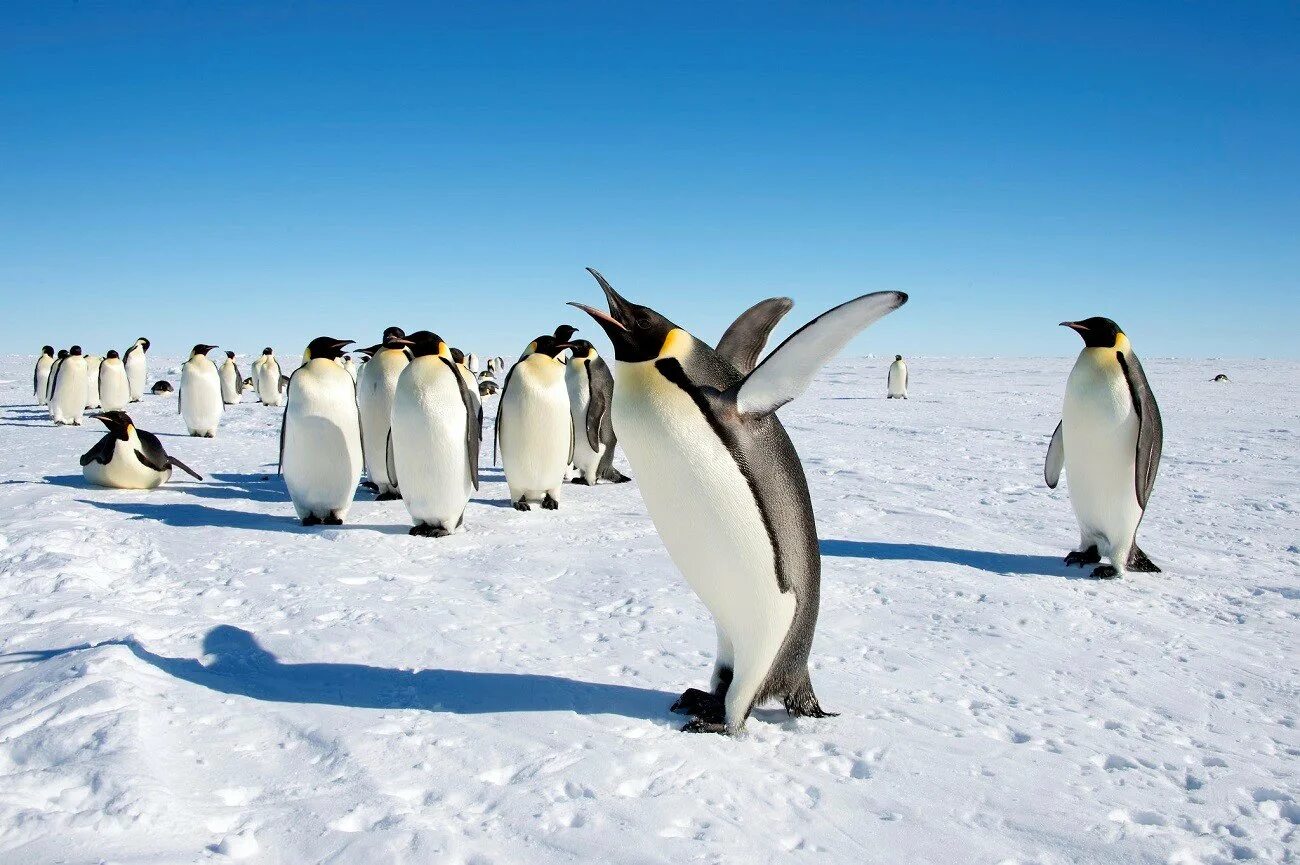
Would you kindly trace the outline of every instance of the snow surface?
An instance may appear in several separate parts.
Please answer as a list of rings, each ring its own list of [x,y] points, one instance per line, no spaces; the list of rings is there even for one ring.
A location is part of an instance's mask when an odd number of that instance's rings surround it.
[[[87,488],[76,461],[102,430],[53,427],[29,399],[30,358],[0,361],[0,863],[191,862],[471,863],[672,862],[1198,863],[1300,861],[1299,732],[1300,550],[1297,363],[1252,361],[1144,361],[1166,420],[1165,454],[1141,543],[1166,573],[1098,584],[1059,562],[1078,537],[1065,488],[1047,491],[1040,473],[1070,360],[911,359],[911,400],[884,400],[888,352],[880,359],[837,362],[781,414],[805,460],[825,553],[822,608],[812,674],[819,697],[839,718],[791,721],[774,708],[757,711],[740,739],[683,734],[667,707],[684,687],[706,685],[715,641],[710,618],[667,558],[633,484],[568,489],[560,512],[510,510],[499,469],[488,468],[462,534],[441,541],[408,537],[404,506],[360,497],[345,527],[301,529],[275,470],[279,411],[248,402],[227,411],[216,440],[185,438],[174,397],[149,397],[131,413],[208,481],[174,483],[151,493]],[[151,357],[151,382],[180,361]]]

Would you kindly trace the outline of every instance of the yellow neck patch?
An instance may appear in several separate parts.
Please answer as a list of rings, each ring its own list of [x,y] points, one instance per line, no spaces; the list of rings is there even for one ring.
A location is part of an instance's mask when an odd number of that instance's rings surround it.
[[[1117,334],[1114,349],[1118,351],[1127,353],[1131,351],[1131,344],[1126,335],[1122,332]]]
[[[686,356],[690,352],[693,337],[681,328],[674,328],[668,333],[660,350],[658,357],[674,357],[680,359]]]
[[[304,350],[303,357],[303,361],[304,363],[308,362],[312,359],[309,347],[308,349]]]

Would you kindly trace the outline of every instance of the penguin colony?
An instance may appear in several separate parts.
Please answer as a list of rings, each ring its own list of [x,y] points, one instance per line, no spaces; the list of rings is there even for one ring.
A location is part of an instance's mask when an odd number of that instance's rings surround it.
[[[902,292],[877,292],[852,299],[807,322],[759,362],[771,332],[794,305],[788,298],[767,298],[742,313],[713,348],[655,310],[623,298],[601,274],[589,268],[605,297],[607,309],[571,302],[597,322],[613,345],[613,366],[569,324],[534,338],[508,370],[503,359],[462,352],[431,331],[388,327],[376,344],[344,354],[351,340],[320,336],[308,344],[299,367],[286,377],[272,348],[264,348],[245,379],[230,350],[219,367],[207,356],[216,346],[196,343],[181,370],[177,409],[192,437],[215,437],[224,411],[251,390],[262,405],[282,407],[278,466],[302,526],[343,524],[360,483],[380,501],[403,500],[416,536],[443,537],[465,529],[465,508],[479,487],[484,397],[499,396],[492,460],[500,459],[514,509],[560,510],[564,485],[631,481],[612,465],[621,442],[651,517],[672,560],[715,620],[718,647],[708,688],[686,688],[670,709],[691,718],[682,730],[736,734],[757,705],[778,700],[791,716],[828,717],[813,689],[808,663],[820,604],[820,556],[810,494],[798,454],[777,415],[855,335],[908,302]],[[1159,408],[1129,338],[1112,319],[1096,317],[1063,323],[1085,342],[1065,385],[1061,417],[1047,448],[1043,479],[1054,489],[1064,472],[1081,537],[1064,564],[1092,567],[1097,580],[1160,570],[1136,543],[1161,458],[1163,431]],[[175,468],[200,481],[202,476],[166,452],[156,436],[135,426],[125,409],[144,394],[150,341],[141,337],[121,355],[86,356],[79,345],[57,352],[45,345],[34,364],[33,396],[57,425],[80,425],[88,408],[108,431],[80,460],[87,482],[117,489],[153,489],[171,480]],[[886,375],[887,399],[908,399],[908,369],[897,354]],[[171,393],[171,384],[159,380],[151,393]]]

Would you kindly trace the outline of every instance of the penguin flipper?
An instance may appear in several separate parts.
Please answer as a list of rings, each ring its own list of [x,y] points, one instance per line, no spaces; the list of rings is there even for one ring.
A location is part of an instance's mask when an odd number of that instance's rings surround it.
[[[902,292],[885,291],[868,294],[842,304],[822,314],[795,332],[771,353],[730,392],[734,394],[737,410],[744,414],[770,414],[805,391],[812,379],[822,366],[836,355],[854,336],[879,319],[905,304],[909,296]]]
[[[607,365],[597,358],[586,362],[589,388],[589,403],[586,415],[585,434],[592,451],[599,451],[601,428],[609,409],[613,386],[613,377]]]
[[[744,376],[753,370],[771,332],[793,306],[793,301],[785,297],[774,297],[759,302],[742,313],[727,329],[719,341],[715,351]]]
[[[61,362],[54,365],[53,371],[47,382],[47,400],[52,400],[57,387],[58,376],[63,365]]]
[[[1135,460],[1135,491],[1139,506],[1145,510],[1154,482],[1162,452],[1163,432],[1161,415],[1143,369],[1136,355],[1117,350],[1117,359],[1124,373],[1139,423]]]
[[[387,436],[385,447],[385,467],[389,480],[390,485],[394,484],[400,487],[400,483],[397,479],[393,446],[392,431],[390,426]]]
[[[504,414],[505,397],[515,369],[513,365],[507,373],[499,392],[500,396],[497,412],[494,422],[493,465],[497,465],[497,451],[500,440],[504,419]]]
[[[465,381],[453,362],[445,358],[441,358],[457,384],[462,403],[466,413],[466,452],[468,469],[474,490],[479,489],[479,455],[481,443],[481,407],[477,407]]]
[[[112,458],[115,448],[115,436],[111,433],[107,433],[88,451],[80,457],[80,464],[83,468],[93,462],[108,465]]]
[[[168,465],[175,468],[179,468],[197,480],[203,481],[203,477],[178,459],[168,456]]]
[[[1060,421],[1055,429],[1050,441],[1044,465],[1044,478],[1048,488],[1055,489],[1058,485],[1063,465],[1064,456],[1063,435],[1063,421]]]

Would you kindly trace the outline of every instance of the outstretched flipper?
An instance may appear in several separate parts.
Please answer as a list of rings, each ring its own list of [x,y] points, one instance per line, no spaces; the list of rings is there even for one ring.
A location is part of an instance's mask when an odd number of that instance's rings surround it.
[[[743,414],[770,414],[805,391],[818,370],[839,352],[858,333],[882,317],[903,305],[909,297],[903,292],[886,291],[868,294],[833,308],[805,325],[788,338],[731,391],[734,395],[736,409]]]
[[[759,302],[745,311],[730,325],[717,344],[716,352],[744,376],[753,370],[771,332],[793,306],[793,301],[785,297],[774,297]]]
[[[1135,459],[1135,491],[1139,506],[1145,510],[1155,479],[1162,451],[1163,431],[1161,415],[1143,369],[1136,355],[1117,351],[1116,355],[1127,382],[1135,411],[1138,415],[1139,425]]]
[[[168,456],[168,462],[169,466],[180,469],[188,474],[197,480],[203,480],[202,476],[193,470],[184,463],[174,457]]]
[[[1044,467],[1044,478],[1048,488],[1055,489],[1059,482],[1064,460],[1063,431],[1063,421],[1060,421],[1055,429],[1049,444]]]

